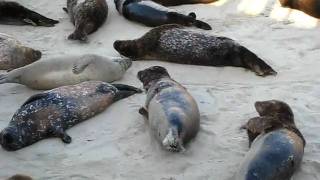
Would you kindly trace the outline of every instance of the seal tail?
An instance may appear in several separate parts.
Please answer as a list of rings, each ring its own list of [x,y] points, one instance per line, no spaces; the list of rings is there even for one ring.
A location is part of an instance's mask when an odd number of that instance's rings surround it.
[[[115,96],[114,99],[114,101],[117,101],[128,97],[134,94],[138,93],[142,93],[143,91],[141,89],[131,86],[123,84],[112,84],[114,87],[118,89],[118,91]]]
[[[199,20],[195,20],[193,24],[195,27],[206,30],[212,30],[212,27],[207,23]]]

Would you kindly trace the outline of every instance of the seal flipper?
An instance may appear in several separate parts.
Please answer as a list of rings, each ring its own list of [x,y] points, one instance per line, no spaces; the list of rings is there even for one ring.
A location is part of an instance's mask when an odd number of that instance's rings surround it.
[[[61,139],[64,143],[69,144],[73,141],[72,140],[71,136],[69,136],[61,127],[57,127],[53,129],[52,128],[52,132],[55,138],[56,137],[61,138]]]
[[[121,84],[112,84],[114,87],[118,89],[118,90],[115,95],[114,97],[114,101],[118,101],[118,100],[126,98],[134,94],[138,93],[142,93],[142,90],[139,89],[132,86]]]
[[[148,112],[145,107],[141,107],[139,110],[139,114],[141,114],[143,116],[148,119]]]
[[[86,59],[86,60],[78,62],[77,62],[73,65],[72,72],[75,74],[79,74],[83,72],[90,64],[91,63],[91,59]]]
[[[195,22],[193,24],[195,27],[206,30],[212,30],[212,27],[207,23],[199,20],[195,20]]]
[[[24,21],[22,22],[26,22],[24,23],[29,24],[33,26],[37,26],[37,24],[35,22],[28,18],[26,18],[22,20]]]
[[[36,94],[30,97],[26,100],[22,106],[23,106],[37,100],[48,97],[49,93],[38,93],[40,94]]]
[[[65,7],[61,8],[68,14],[69,13],[67,8]]]

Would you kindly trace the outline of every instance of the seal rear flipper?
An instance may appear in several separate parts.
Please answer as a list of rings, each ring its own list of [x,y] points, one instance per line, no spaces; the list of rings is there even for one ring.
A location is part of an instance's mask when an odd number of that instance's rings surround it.
[[[123,84],[110,84],[112,85],[118,89],[120,91],[133,91],[137,93],[142,93],[143,91],[141,89],[131,86]]]
[[[19,26],[26,25],[29,24],[24,21],[14,18],[1,18],[0,16],[0,24],[7,25],[15,25]]]
[[[206,30],[212,30],[212,27],[207,23],[199,20],[195,20],[195,22],[193,24],[195,27]]]
[[[22,106],[23,106],[37,100],[48,97],[49,95],[49,93],[38,93],[40,94],[36,94],[30,97],[26,100]]]

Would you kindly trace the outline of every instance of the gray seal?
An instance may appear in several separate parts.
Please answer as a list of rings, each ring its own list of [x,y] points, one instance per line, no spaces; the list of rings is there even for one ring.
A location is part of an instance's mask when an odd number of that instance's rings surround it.
[[[171,78],[166,69],[160,66],[154,66],[138,72],[138,78],[143,84],[144,89],[147,91],[147,97],[145,105],[138,112],[148,119],[149,125],[152,133],[165,149],[174,152],[184,151],[184,145],[196,136],[199,130],[200,122],[200,116],[198,107],[196,102],[193,98],[182,85],[172,79]]]
[[[187,64],[209,66],[229,66],[242,67],[251,70],[260,76],[275,75],[276,73],[269,65],[256,55],[245,47],[239,44],[233,40],[225,37],[211,35],[196,31],[189,30],[179,25],[164,25],[152,29],[140,38],[132,40],[119,40],[114,42],[113,46],[120,54],[134,59],[135,60],[159,60],[183,64]]]
[[[250,119],[243,128],[247,129],[250,149],[240,166],[240,169],[236,177],[237,180],[289,180],[300,165],[303,157],[305,144],[305,139],[294,123],[294,115],[289,105],[281,101],[275,100],[268,101],[255,102],[255,107],[260,116]]]
[[[110,84],[99,81],[88,81],[76,85],[59,87],[55,89],[31,96],[16,112],[9,124],[0,134],[0,143],[3,148],[9,151],[17,150],[30,145],[46,138],[53,137],[61,138],[64,143],[71,143],[71,137],[66,132],[67,129],[102,112],[113,103],[121,99],[125,98],[134,94],[142,92],[141,90],[131,86],[120,84]]]
[[[106,21],[108,14],[108,6],[106,0],[84,0],[84,2],[78,3],[78,0],[67,0],[67,8],[63,8],[64,11],[69,14],[71,21],[75,26],[75,28],[76,28],[74,32],[68,36],[68,39],[73,40],[77,40],[86,41],[87,39],[87,35],[88,35],[98,30],[99,27]]]

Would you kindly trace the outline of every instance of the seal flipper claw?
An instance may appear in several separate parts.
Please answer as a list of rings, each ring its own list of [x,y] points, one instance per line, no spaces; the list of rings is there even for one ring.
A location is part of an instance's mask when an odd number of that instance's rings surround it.
[[[3,84],[8,82],[8,74],[0,74],[0,84]]]
[[[91,61],[84,61],[80,62],[76,62],[73,67],[72,70],[73,73],[75,74],[79,74],[81,73],[90,65]]]
[[[60,127],[56,127],[56,128],[52,130],[54,136],[60,138],[61,138],[61,139],[64,143],[69,144],[73,141],[72,140],[71,136],[70,136]]]
[[[64,132],[61,138],[64,143],[69,144],[73,141],[72,140],[71,136],[70,136],[66,133]]]

